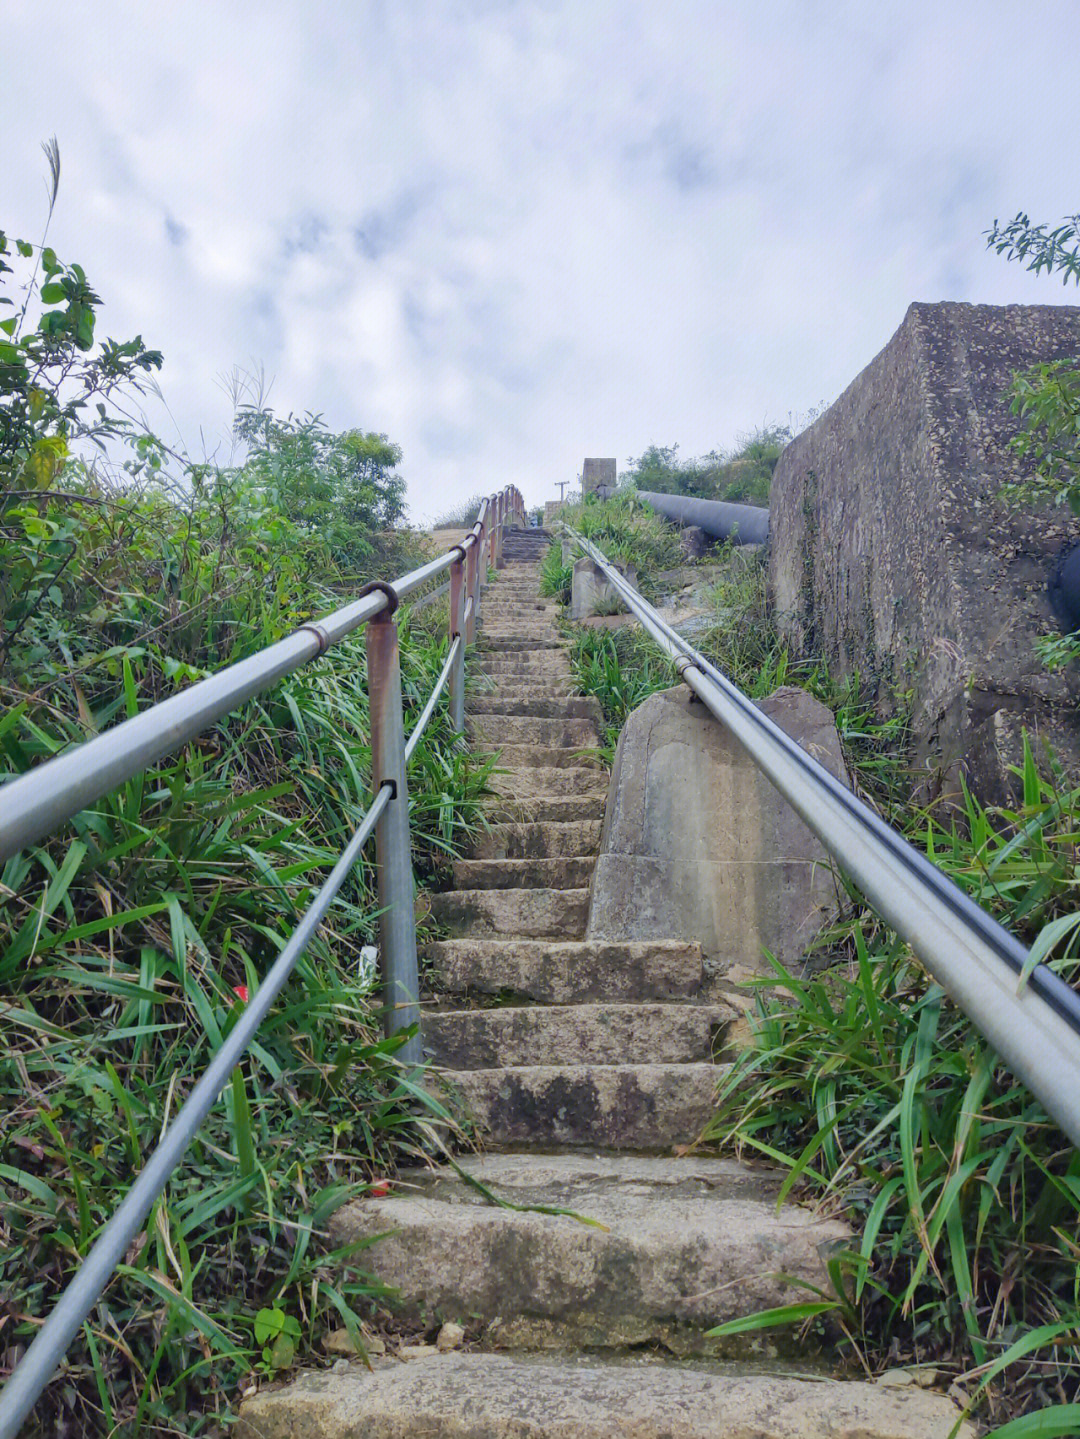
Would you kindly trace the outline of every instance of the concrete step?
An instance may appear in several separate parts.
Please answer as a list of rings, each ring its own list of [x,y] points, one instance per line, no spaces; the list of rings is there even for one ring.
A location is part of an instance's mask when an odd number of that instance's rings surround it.
[[[474,857],[481,860],[500,859],[531,859],[564,856],[597,856],[602,826],[600,820],[571,822],[495,825],[474,844]]]
[[[606,1065],[623,1064],[713,1062],[721,1053],[728,1029],[737,1016],[735,1009],[723,1004],[622,1004],[602,1003],[561,1006],[538,1005],[424,1013],[423,1040],[438,1064],[455,1070],[576,1063]]]
[[[491,716],[471,716],[467,719],[466,730],[476,748],[483,742],[495,742],[506,745],[528,744],[575,749],[597,747],[600,736],[599,726],[593,718],[551,718],[498,714]]]
[[[507,677],[494,677],[477,674],[474,670],[470,677],[466,703],[467,708],[475,709],[475,700],[482,699],[495,700],[500,708],[508,703],[527,702],[531,703],[540,700],[562,700],[578,698],[576,682],[572,676],[535,675],[528,677],[519,674]]]
[[[511,770],[503,764],[504,773],[496,772],[491,776],[490,787],[497,794],[525,803],[539,796],[553,795],[570,796],[596,796],[602,800],[606,797],[608,785],[608,773],[600,768],[557,768],[540,766]]]
[[[583,938],[588,912],[589,891],[585,888],[567,890],[533,888],[529,889],[485,889],[455,890],[431,896],[432,916],[454,935],[475,937],[542,938],[577,940]]]
[[[491,634],[485,626],[477,645],[477,653],[481,655],[525,653],[545,654],[564,650],[565,646],[558,636],[548,637],[534,633],[499,635]]]
[[[593,697],[569,696],[559,699],[531,697],[514,699],[504,697],[503,693],[480,693],[467,695],[467,715],[474,718],[498,715],[562,720],[589,719],[598,723],[602,721],[602,711],[598,701]]]
[[[589,768],[589,757],[581,751],[596,750],[596,742],[576,748],[555,747],[539,744],[502,743],[495,744],[490,740],[478,741],[472,747],[478,752],[483,752],[486,747],[499,755],[498,764],[501,769],[516,771],[541,769],[558,770]],[[602,779],[606,788],[608,772],[597,764],[594,768],[598,778]]]
[[[948,1439],[959,1412],[947,1397],[913,1387],[896,1389],[859,1381],[841,1383],[754,1373],[718,1372],[712,1367],[664,1367],[640,1358],[626,1364],[525,1358],[461,1351],[405,1362],[377,1359],[372,1372],[360,1364],[333,1371],[304,1371],[285,1388],[264,1390],[242,1403],[235,1439],[501,1439],[827,1439]],[[975,1428],[964,1423],[957,1439],[973,1439]]]
[[[526,1066],[472,1070],[442,1070],[439,1074],[457,1094],[487,1145],[579,1148],[669,1152],[673,1146],[690,1144],[698,1138],[714,1109],[717,1084],[727,1067],[710,1063],[652,1064]]]
[[[535,588],[530,594],[520,593],[500,599],[500,593],[485,595],[480,621],[481,632],[487,629],[489,622],[517,616],[528,617],[541,614],[554,622],[559,616],[561,608],[554,600],[541,596]]]
[[[453,879],[455,887],[460,890],[482,889],[499,890],[522,888],[534,889],[543,888],[572,890],[588,888],[596,862],[595,855],[572,857],[499,859],[464,859],[453,864]]]
[[[520,997],[557,1006],[592,1001],[657,1001],[690,999],[700,991],[704,976],[702,954],[699,944],[676,941],[622,942],[550,942],[520,939],[496,940],[473,937],[432,943],[426,950],[435,988],[441,993]]]
[[[356,1200],[338,1210],[330,1221],[329,1243],[335,1247],[393,1232],[362,1253],[364,1268],[400,1293],[404,1314],[429,1320],[466,1314],[486,1326],[498,1322],[491,1341],[506,1347],[532,1343],[612,1347],[661,1341],[678,1352],[713,1348],[701,1331],[749,1312],[813,1297],[809,1291],[783,1283],[782,1274],[827,1289],[827,1271],[820,1251],[850,1241],[849,1227],[790,1204],[777,1213],[776,1198],[783,1176],[725,1159],[513,1154],[463,1158],[460,1165],[469,1175],[513,1205],[568,1209],[584,1219],[493,1206],[452,1168],[405,1171],[387,1198]],[[734,1349],[745,1354],[754,1341],[742,1339]]]
[[[486,653],[478,656],[478,673],[494,676],[528,676],[534,674],[570,675],[570,664],[564,650],[531,650],[531,651]]]
[[[509,823],[536,822],[567,822],[585,820],[602,820],[606,796],[604,792],[594,791],[586,794],[570,795],[537,794],[525,796],[503,795],[499,805],[491,810],[491,820]]]

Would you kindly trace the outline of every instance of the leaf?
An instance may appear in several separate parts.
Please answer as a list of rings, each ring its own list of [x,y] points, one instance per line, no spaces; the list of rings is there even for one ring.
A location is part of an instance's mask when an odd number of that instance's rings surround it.
[[[797,1324],[821,1314],[834,1311],[840,1307],[838,1301],[812,1301],[764,1310],[729,1321],[706,1331],[705,1337],[724,1337],[792,1324]]]
[[[1056,1406],[1023,1416],[989,1432],[985,1439],[1074,1439],[1080,1431],[1080,1404],[1073,1403]]]
[[[62,303],[67,297],[64,286],[59,282],[51,282],[42,286],[40,292],[41,301],[46,304],[53,304]]]

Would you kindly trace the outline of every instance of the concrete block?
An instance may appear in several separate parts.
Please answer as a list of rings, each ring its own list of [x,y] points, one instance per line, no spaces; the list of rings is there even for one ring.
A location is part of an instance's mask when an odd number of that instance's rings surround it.
[[[913,303],[894,337],[830,408],[782,452],[773,480],[770,501],[770,588],[780,632],[799,653],[823,655],[840,675],[858,672],[864,686],[877,687],[884,701],[894,686],[913,689],[926,797],[955,789],[959,771],[985,800],[1003,800],[1013,785],[1006,768],[1020,757],[1022,727],[1049,740],[1073,772],[1080,774],[1080,675],[1073,669],[1048,674],[1035,654],[1035,638],[1057,628],[1047,591],[1061,551],[1080,541],[1080,522],[1061,508],[1011,508],[1000,497],[1002,485],[1023,478],[1026,466],[1008,445],[1019,424],[1008,408],[1012,372],[1032,364],[1080,355],[1080,309],[1068,306],[995,306]]]
[[[707,957],[722,964],[748,963],[767,973],[766,948],[783,962],[797,961],[825,920],[835,913],[837,897],[828,857],[820,844],[731,737],[683,687],[654,694],[629,717],[620,738],[613,769],[600,852],[594,876],[586,938],[600,940],[644,940],[652,938],[699,940]],[[843,762],[832,714],[807,692],[787,686],[759,703],[763,711],[838,777],[843,777]]]
[[[612,612],[612,606],[623,608],[617,592],[597,564],[586,556],[574,562],[571,594],[570,619],[579,621],[591,617],[599,611]],[[634,567],[612,563],[614,568],[636,586],[637,576]]]

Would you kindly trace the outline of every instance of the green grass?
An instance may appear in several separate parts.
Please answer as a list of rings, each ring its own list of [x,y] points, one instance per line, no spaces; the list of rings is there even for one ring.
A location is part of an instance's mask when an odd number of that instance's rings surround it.
[[[240,1011],[236,989],[256,986],[355,827],[371,797],[363,635],[347,640],[153,770],[105,797],[54,838],[9,860],[0,873],[0,992],[8,1041],[0,1056],[0,1100],[6,1114],[0,1189],[0,1331],[9,1357],[30,1338]],[[315,1351],[326,1326],[352,1325],[379,1287],[324,1255],[321,1238],[332,1210],[371,1179],[431,1150],[422,1114],[432,1108],[378,1031],[378,996],[359,952],[378,938],[371,851],[352,875],[196,1142],[37,1410],[30,1434],[73,1422],[81,1433],[200,1433],[233,1410],[246,1375],[279,1370]],[[432,886],[482,821],[491,762],[473,762],[452,734],[442,706],[415,754],[408,777],[418,879]],[[26,698],[0,719],[0,774],[14,774],[160,693],[160,670],[122,656],[117,688],[82,718]],[[401,621],[403,688],[409,728],[425,700],[446,654],[436,614]],[[267,1308],[289,1318],[288,1340],[256,1341],[254,1316]]]
[[[900,1362],[925,1363],[959,1380],[974,1406],[995,1422],[1080,1398],[1080,1287],[1076,1264],[1080,1231],[1080,1157],[1038,1104],[890,931],[859,903],[827,939],[834,961],[822,972],[807,976],[778,965],[758,994],[753,1047],[739,1055],[722,1085],[718,1110],[703,1141],[768,1158],[789,1170],[785,1185],[850,1215],[856,1228],[852,1252],[844,1261],[844,1330],[849,1351],[876,1369]],[[924,814],[911,817],[908,834],[961,886],[1029,943],[1042,936],[1051,965],[1072,984],[1079,980],[1076,862],[1080,792],[1060,794],[1039,775],[1030,754],[1022,772],[1024,799],[1016,809],[987,810],[968,796],[965,814],[947,823]]]

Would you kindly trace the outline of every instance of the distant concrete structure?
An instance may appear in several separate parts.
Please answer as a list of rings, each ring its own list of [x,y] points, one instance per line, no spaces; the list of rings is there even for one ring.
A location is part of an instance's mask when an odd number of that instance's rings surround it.
[[[582,491],[584,496],[599,491],[610,493],[614,491],[617,481],[615,458],[585,458],[582,476]]]
[[[1037,637],[1058,629],[1047,595],[1063,550],[1080,541],[1080,523],[1062,508],[1009,507],[1000,497],[1001,487],[1030,471],[1008,445],[1019,425],[1009,408],[1011,374],[1036,362],[1080,357],[1080,309],[1066,306],[1006,306],[915,303],[886,347],[822,416],[783,450],[772,482],[770,504],[770,592],[779,629],[798,653],[822,657],[842,676],[858,672],[864,691],[913,688],[923,793],[954,792],[961,772],[983,800],[1002,800],[1014,787],[1008,769],[1022,756],[1022,730],[1050,743],[1070,771],[1080,776],[1080,675],[1044,669],[1035,651]]]

